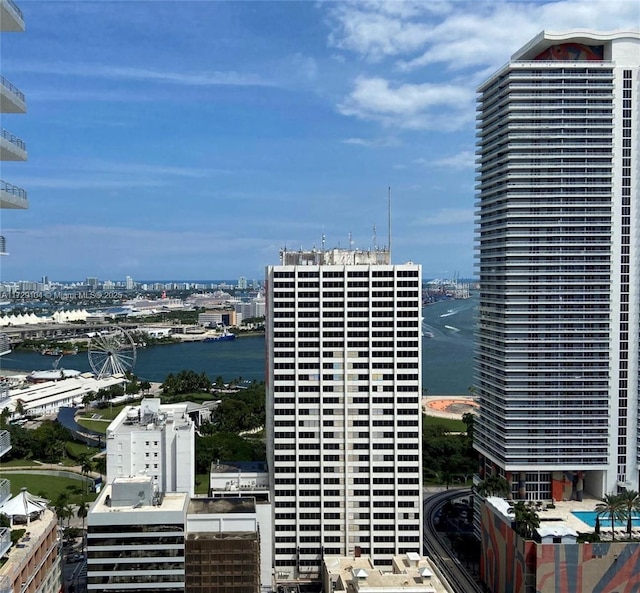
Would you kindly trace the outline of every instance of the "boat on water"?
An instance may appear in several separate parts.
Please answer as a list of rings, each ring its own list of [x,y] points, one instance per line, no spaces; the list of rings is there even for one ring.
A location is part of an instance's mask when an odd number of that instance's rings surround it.
[[[424,331],[421,335],[425,338],[434,338],[435,336],[433,332],[428,331]]]
[[[216,336],[208,337],[203,340],[205,342],[217,342],[232,341],[236,339],[236,335],[230,332],[225,329],[222,333]]]

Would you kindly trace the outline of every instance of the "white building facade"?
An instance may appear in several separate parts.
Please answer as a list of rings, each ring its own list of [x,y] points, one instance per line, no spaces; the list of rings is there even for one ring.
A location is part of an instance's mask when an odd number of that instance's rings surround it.
[[[276,582],[320,580],[322,559],[326,555],[352,556],[357,549],[381,566],[390,566],[394,555],[422,550],[421,373],[421,269],[417,264],[391,265],[388,251],[332,251],[282,252],[281,265],[267,267],[267,450],[274,510],[274,558]]]
[[[108,485],[93,504],[87,517],[88,578],[87,590],[108,593],[127,591],[134,593],[154,593],[162,590],[168,593],[185,593],[185,525],[189,496],[184,493],[159,493],[150,476],[137,476],[130,478],[117,478]]]
[[[480,285],[480,305],[476,339],[475,384],[481,411],[475,428],[475,446],[484,458],[483,472],[502,474],[512,482],[514,497],[532,499],[581,498],[583,490],[597,496],[625,488],[638,490],[638,342],[640,273],[638,181],[640,142],[638,119],[640,36],[638,32],[599,33],[591,31],[575,31],[564,34],[541,33],[515,54],[510,61],[479,87],[477,137],[478,173],[477,230]]]
[[[126,406],[109,426],[106,433],[107,451],[107,479],[110,483],[114,478],[131,477],[145,475],[153,478],[160,492],[181,492],[194,496],[195,476],[195,433],[194,424],[187,414],[187,403],[169,404],[160,405],[160,398],[144,398],[139,406]]]

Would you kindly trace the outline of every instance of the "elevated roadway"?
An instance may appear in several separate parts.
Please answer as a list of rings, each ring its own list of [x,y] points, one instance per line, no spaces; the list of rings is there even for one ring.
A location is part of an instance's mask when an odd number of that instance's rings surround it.
[[[456,593],[484,593],[483,589],[464,568],[452,551],[448,542],[436,529],[434,521],[437,511],[442,508],[448,500],[471,494],[470,488],[460,490],[449,490],[429,496],[423,503],[424,516],[424,544],[425,554],[430,557],[449,582]]]

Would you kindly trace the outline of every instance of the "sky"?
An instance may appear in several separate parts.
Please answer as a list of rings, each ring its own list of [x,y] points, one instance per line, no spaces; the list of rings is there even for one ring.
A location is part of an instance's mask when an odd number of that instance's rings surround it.
[[[0,162],[2,179],[28,190],[29,210],[0,210],[0,227],[11,255],[0,258],[0,281],[35,279],[68,280],[97,276],[102,280],[151,279],[263,278],[265,265],[279,264],[279,250],[326,246],[362,249],[388,246],[388,187],[391,191],[392,260],[421,263],[424,278],[472,277],[474,272],[474,212],[475,88],[541,30],[562,31],[578,28],[626,29],[640,26],[640,7],[634,0],[582,0],[554,2],[444,1],[257,1],[15,0],[25,15],[25,33],[0,33],[1,74],[26,94],[28,111],[25,115],[2,114],[2,127],[27,142],[28,162]]]

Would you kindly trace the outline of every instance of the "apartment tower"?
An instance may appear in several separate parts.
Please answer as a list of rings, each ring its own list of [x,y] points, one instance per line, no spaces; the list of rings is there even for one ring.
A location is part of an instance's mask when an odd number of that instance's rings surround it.
[[[526,499],[581,499],[583,491],[599,497],[607,493],[639,488],[638,391],[639,356],[640,216],[638,176],[640,163],[639,106],[640,33],[623,31],[605,33],[582,30],[559,34],[543,32],[514,54],[512,60],[479,86],[477,140],[478,185],[477,226],[480,302],[476,339],[475,382],[480,408],[474,443],[483,460],[482,472],[501,474],[512,483],[514,497]]]
[[[26,114],[26,102],[24,94],[8,80],[4,76],[0,76],[0,114],[9,114]],[[0,131],[0,161],[26,161],[27,157],[26,144],[10,131],[2,127]],[[17,5],[11,0],[0,0],[0,32],[4,34],[14,32],[24,32],[25,26],[23,14]],[[27,194],[25,190],[4,180],[0,180],[0,209],[28,209],[28,204]],[[5,237],[0,235],[0,255],[4,255],[6,251],[6,244]]]
[[[416,264],[392,265],[388,251],[333,250],[281,252],[281,264],[266,269],[267,304],[267,442],[274,513],[274,557],[276,582],[320,580],[322,558],[326,556],[369,555],[377,565],[390,567],[394,555],[422,551],[421,440],[421,269]]]

